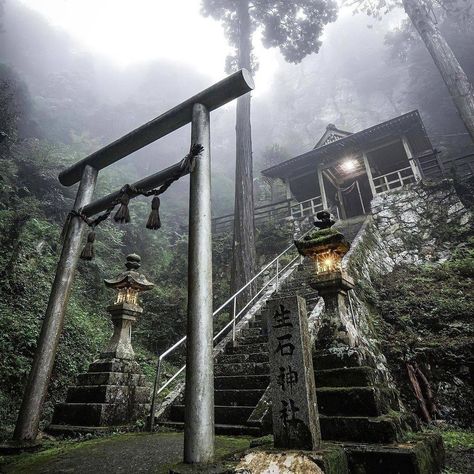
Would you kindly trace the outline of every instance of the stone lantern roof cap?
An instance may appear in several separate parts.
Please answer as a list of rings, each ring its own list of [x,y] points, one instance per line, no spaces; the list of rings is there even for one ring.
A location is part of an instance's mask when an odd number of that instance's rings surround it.
[[[141,291],[145,291],[150,290],[154,287],[154,283],[150,282],[145,276],[137,271],[141,265],[141,259],[139,255],[135,254],[129,254],[126,258],[126,266],[127,270],[119,274],[117,277],[109,279],[104,279],[104,284],[108,287],[116,289],[127,288],[132,288]]]

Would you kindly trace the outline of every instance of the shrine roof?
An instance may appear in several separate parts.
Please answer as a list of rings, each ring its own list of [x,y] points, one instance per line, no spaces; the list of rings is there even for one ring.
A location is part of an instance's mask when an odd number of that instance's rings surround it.
[[[410,139],[416,137],[419,150],[431,150],[432,146],[429,140],[418,110],[414,110],[405,114],[373,126],[364,130],[351,134],[347,132],[336,130],[346,135],[328,143],[323,140],[328,132],[335,129],[334,125],[329,125],[326,132],[317,144],[315,148],[310,151],[261,171],[264,176],[275,178],[286,178],[297,175],[301,175],[307,172],[314,172],[317,164],[325,164],[346,157],[350,154],[359,153],[389,141],[405,135]]]

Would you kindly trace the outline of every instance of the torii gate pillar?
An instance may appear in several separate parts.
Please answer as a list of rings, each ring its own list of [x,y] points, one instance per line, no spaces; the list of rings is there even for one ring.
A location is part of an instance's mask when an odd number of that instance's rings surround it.
[[[210,135],[209,112],[203,104],[195,104],[193,108],[191,143],[203,145],[203,151],[196,159],[195,166],[191,173],[190,188],[188,279],[188,307],[185,406],[184,463],[209,463],[213,461],[214,453],[214,391],[212,281],[211,196]]]

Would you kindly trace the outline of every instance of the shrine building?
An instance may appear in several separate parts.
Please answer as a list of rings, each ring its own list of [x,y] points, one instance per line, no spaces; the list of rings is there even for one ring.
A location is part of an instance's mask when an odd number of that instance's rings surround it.
[[[442,167],[428,137],[419,112],[415,110],[364,130],[354,133],[338,129],[334,124],[329,124],[325,132],[312,150],[266,169],[261,172],[265,177],[282,180],[287,185],[287,198],[298,202],[291,207],[291,214],[297,218],[312,215],[322,209],[330,209],[338,218],[345,219],[370,212],[370,202],[376,194],[399,188],[403,186],[437,174],[442,171]]]

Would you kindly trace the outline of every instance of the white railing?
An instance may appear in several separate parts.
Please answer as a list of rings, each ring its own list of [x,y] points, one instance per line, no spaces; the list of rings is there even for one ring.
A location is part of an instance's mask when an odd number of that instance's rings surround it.
[[[322,203],[321,196],[317,196],[295,204],[291,205],[291,217],[302,218],[306,216],[312,216],[323,209],[323,205]]]
[[[297,252],[296,248],[293,243],[266,265],[248,282],[222,305],[213,312],[213,318],[222,313],[225,308],[230,308],[232,313],[232,319],[214,336],[213,341],[215,341],[225,333],[232,331],[232,339],[235,343],[236,333],[236,325],[238,320],[265,291],[275,292],[279,287],[282,277],[289,268],[302,259]],[[186,340],[186,335],[165,351],[159,356],[152,399],[149,427],[153,431],[154,417],[158,395],[174,381],[185,370],[186,365],[181,366],[164,384],[160,386],[161,371],[164,359],[184,344]],[[249,300],[238,310],[237,301],[239,297],[249,297]],[[260,289],[253,294],[251,289],[260,286]],[[258,282],[259,278],[262,280],[260,284]],[[248,296],[249,291],[253,296]],[[308,230],[303,236],[310,232]]]
[[[402,169],[391,172],[381,176],[373,177],[373,182],[375,190],[378,193],[399,188],[406,184],[417,182],[411,167],[407,167]]]

